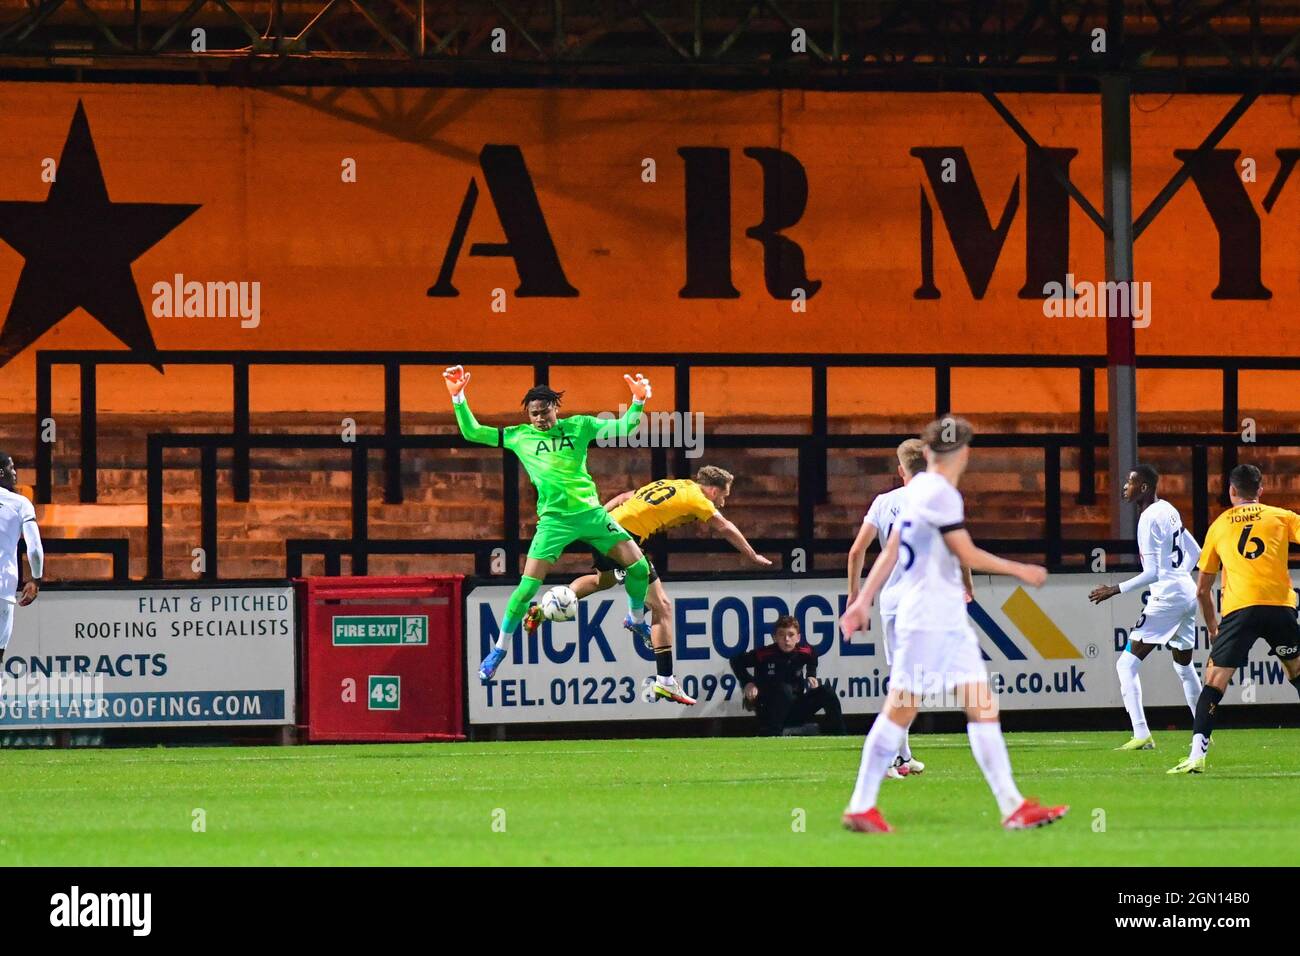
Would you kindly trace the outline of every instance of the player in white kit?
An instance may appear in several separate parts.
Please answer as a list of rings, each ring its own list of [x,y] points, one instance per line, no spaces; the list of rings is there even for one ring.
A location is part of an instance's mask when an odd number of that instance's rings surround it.
[[[1069,811],[1065,806],[1046,807],[1021,795],[1014,781],[998,717],[998,707],[965,606],[961,568],[1011,575],[1031,586],[1040,587],[1047,577],[1043,568],[999,558],[975,546],[964,526],[964,504],[956,486],[966,468],[973,430],[966,420],[946,416],[929,424],[922,435],[928,467],[904,488],[902,509],[882,555],[877,559],[860,593],[841,620],[842,633],[850,636],[865,624],[873,601],[898,563],[903,567],[895,624],[898,646],[886,702],[867,735],[856,786],[842,821],[847,828],[860,832],[891,832],[876,806],[880,785],[924,696],[936,692],[955,695],[968,716],[968,734],[973,754],[995,796],[1005,829],[1024,829],[1052,823]]]
[[[33,505],[27,498],[16,492],[17,474],[13,459],[0,451],[0,662],[2,662],[13,630],[15,604],[26,607],[36,599],[39,589],[37,582],[43,571],[43,550]],[[30,576],[19,597],[18,591],[19,571],[17,547],[20,536],[26,543]]]
[[[1166,646],[1194,718],[1202,684],[1191,661],[1196,637],[1195,620],[1197,608],[1196,583],[1193,577],[1201,551],[1191,534],[1186,531],[1177,509],[1157,496],[1158,472],[1151,465],[1138,465],[1129,475],[1122,489],[1123,498],[1142,507],[1136,534],[1143,572],[1117,585],[1103,585],[1093,589],[1088,598],[1097,605],[1119,594],[1150,587],[1149,597],[1116,664],[1122,698],[1132,724],[1132,738],[1117,750],[1150,750],[1156,747],[1144,715],[1141,684],[1138,671],[1142,661],[1156,647]]]
[[[888,540],[901,508],[904,489],[914,476],[924,471],[926,467],[924,444],[920,439],[906,439],[897,447],[898,473],[903,482],[903,486],[878,495],[873,499],[849,553],[848,568],[848,603],[856,600],[861,584],[866,552],[877,538],[884,544]],[[880,592],[880,611],[886,664],[892,666],[896,653],[895,618],[899,591],[898,584],[902,576],[901,566],[897,565]],[[925,764],[914,757],[910,748],[909,735],[905,732],[897,755],[885,776],[897,779],[924,772]],[[963,574],[968,600],[971,590],[969,571],[963,567]]]

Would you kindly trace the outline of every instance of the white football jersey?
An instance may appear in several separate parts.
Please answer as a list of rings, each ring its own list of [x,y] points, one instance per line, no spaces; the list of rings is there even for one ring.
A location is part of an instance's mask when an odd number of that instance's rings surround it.
[[[887,542],[902,508],[904,487],[900,487],[874,497],[863,522],[876,527],[882,551]],[[902,576],[902,561],[895,566],[880,592],[879,598],[881,613],[890,616],[896,612],[898,597],[898,584]]]
[[[1185,594],[1189,588],[1194,588],[1192,574],[1196,569],[1201,551],[1193,536],[1185,530],[1180,514],[1172,504],[1162,499],[1155,501],[1142,512],[1138,522],[1137,539],[1144,574],[1130,580],[1135,582],[1142,577],[1149,578],[1155,571],[1155,580],[1150,586],[1152,598]],[[1120,585],[1123,592],[1133,589]]]
[[[34,507],[27,498],[13,491],[0,487],[0,600],[15,603],[19,577],[17,548],[19,537],[27,538],[29,554],[34,558],[30,562],[35,576],[40,577],[43,552],[41,548]]]
[[[896,627],[900,631],[950,631],[969,627],[960,562],[943,540],[943,533],[964,525],[964,503],[958,491],[945,477],[933,472],[925,472],[915,476],[904,489],[903,503],[898,522],[900,537],[898,562],[903,571],[899,586]]]

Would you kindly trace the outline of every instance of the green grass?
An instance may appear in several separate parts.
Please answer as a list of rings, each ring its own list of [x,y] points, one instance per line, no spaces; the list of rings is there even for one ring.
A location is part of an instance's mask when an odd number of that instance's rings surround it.
[[[505,743],[0,752],[0,858],[13,865],[695,864],[831,864],[1204,865],[1230,847],[1230,859],[1253,865],[1292,864],[1300,835],[1295,795],[1300,778],[1300,734],[1284,730],[1229,730],[1216,733],[1207,775],[1171,778],[1163,773],[1184,754],[1186,733],[1164,732],[1155,752],[1113,753],[1124,734],[1071,732],[1009,734],[1012,760],[1022,791],[1074,807],[1066,820],[1042,831],[1008,834],[1000,830],[995,805],[961,735],[915,735],[913,747],[928,769],[922,777],[884,783],[880,807],[899,832],[885,838],[841,831],[838,821],[855,778],[862,738],[702,739]],[[195,808],[206,812],[206,832],[191,831]],[[797,808],[807,814],[804,833],[792,830]],[[493,813],[504,809],[505,832],[493,832]],[[1094,832],[1096,811],[1105,811],[1105,832]]]

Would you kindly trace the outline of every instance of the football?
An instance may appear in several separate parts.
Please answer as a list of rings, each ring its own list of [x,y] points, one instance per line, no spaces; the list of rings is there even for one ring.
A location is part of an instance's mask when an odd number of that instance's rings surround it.
[[[576,617],[578,598],[572,589],[566,586],[558,586],[549,590],[543,598],[541,605],[544,617],[551,621],[569,621]]]

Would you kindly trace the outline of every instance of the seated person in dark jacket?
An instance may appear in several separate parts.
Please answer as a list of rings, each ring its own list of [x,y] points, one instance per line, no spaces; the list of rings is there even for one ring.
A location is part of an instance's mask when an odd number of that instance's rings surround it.
[[[817,680],[817,655],[808,644],[802,643],[799,625],[794,616],[784,615],[775,622],[774,643],[731,658],[730,664],[743,690],[745,708],[757,710],[762,735],[780,736],[786,726],[798,726],[807,722],[819,711],[824,709],[835,733],[846,734],[839,701],[831,687]]]

